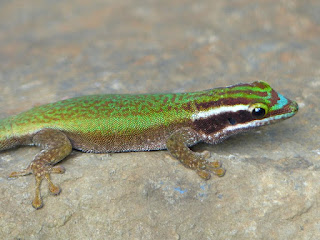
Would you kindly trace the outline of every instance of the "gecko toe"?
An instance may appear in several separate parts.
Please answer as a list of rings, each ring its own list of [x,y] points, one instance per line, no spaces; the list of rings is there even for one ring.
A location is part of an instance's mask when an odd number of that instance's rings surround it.
[[[35,209],[39,209],[43,207],[43,203],[41,198],[36,198],[32,201],[32,205]]]
[[[25,176],[31,174],[32,174],[32,169],[29,167],[23,170],[15,172],[17,171],[15,171],[11,173],[8,177],[10,179],[14,179],[21,176]]]
[[[49,186],[48,185],[50,193],[54,195],[58,195],[61,191],[61,188],[60,187],[53,184],[51,180],[50,175],[49,173],[46,173],[44,177],[45,177],[48,182]]]
[[[207,159],[211,157],[211,153],[208,151],[206,150],[200,153],[203,158]]]
[[[206,167],[209,169],[214,169],[221,168],[222,164],[220,161],[214,161],[212,162],[208,162],[206,163]]]
[[[65,168],[62,166],[54,166],[53,168],[52,166],[51,173],[61,174],[65,173]]]
[[[223,177],[225,175],[226,171],[224,168],[217,168],[211,171],[213,172],[213,173],[219,177]]]
[[[211,174],[207,171],[205,170],[197,169],[196,172],[201,178],[205,180],[209,180],[211,178]]]

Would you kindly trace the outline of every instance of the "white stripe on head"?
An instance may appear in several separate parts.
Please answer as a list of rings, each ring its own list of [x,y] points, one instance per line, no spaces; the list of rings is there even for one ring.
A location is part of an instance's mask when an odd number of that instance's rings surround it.
[[[203,111],[198,111],[200,112],[194,113],[191,117],[191,119],[194,121],[198,119],[205,118],[218,115],[222,113],[231,112],[236,112],[242,110],[247,110],[249,109],[249,105],[244,105],[240,104],[238,105],[228,106],[224,106],[218,107],[211,109]]]

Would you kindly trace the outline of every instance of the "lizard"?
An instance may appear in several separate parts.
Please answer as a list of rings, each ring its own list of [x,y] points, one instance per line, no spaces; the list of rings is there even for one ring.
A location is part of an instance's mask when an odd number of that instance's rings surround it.
[[[56,164],[69,155],[73,149],[85,152],[98,153],[159,150],[167,149],[172,156],[177,159],[186,167],[194,170],[201,178],[208,180],[212,175],[223,176],[226,170],[222,167],[220,161],[208,161],[209,151],[200,152],[191,151],[190,147],[199,142],[217,144],[232,135],[292,117],[298,110],[298,104],[277,92],[267,83],[263,81],[252,82],[194,92],[153,94],[110,94],[81,96],[35,107],[27,111],[0,120],[0,151],[24,145],[41,147],[40,151],[25,170],[10,173],[10,178],[33,174],[36,180],[35,195],[31,205],[36,209],[40,209],[43,205],[40,191],[41,183],[46,178],[50,193],[57,196],[62,189],[51,181],[51,173],[65,173],[64,167]]]

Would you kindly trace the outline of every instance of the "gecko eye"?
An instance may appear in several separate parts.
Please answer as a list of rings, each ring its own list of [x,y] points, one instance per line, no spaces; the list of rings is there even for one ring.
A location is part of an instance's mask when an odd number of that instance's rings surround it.
[[[260,119],[264,117],[265,115],[265,110],[262,108],[257,107],[259,108],[254,108],[252,111],[252,116],[255,118]]]
[[[266,105],[261,103],[256,103],[258,104],[254,104],[250,107],[252,116],[255,119],[261,119],[266,116],[266,115],[268,111],[268,109]]]

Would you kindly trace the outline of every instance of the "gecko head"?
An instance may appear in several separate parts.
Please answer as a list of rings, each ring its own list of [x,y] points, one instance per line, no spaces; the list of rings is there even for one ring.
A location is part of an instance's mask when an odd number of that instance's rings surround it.
[[[238,94],[236,92],[243,87],[243,91],[241,92],[239,102],[245,112],[239,115],[243,117],[243,123],[255,123],[259,126],[268,124],[287,119],[293,116],[297,113],[298,109],[298,104],[294,101],[290,100],[274,90],[268,83],[262,81],[258,81],[250,84],[241,84],[229,87],[232,89],[230,92],[232,96],[232,93]],[[253,124],[253,128],[257,125]]]
[[[265,82],[259,81],[249,84],[238,84],[224,88],[220,88],[217,92],[213,92],[214,100],[211,105],[207,103],[206,108],[201,110],[193,115],[192,118],[196,130],[201,133],[204,138],[208,139],[208,142],[218,142],[234,134],[258,127],[284,120],[293,116],[298,112],[298,104],[294,101],[290,100],[274,90]]]

